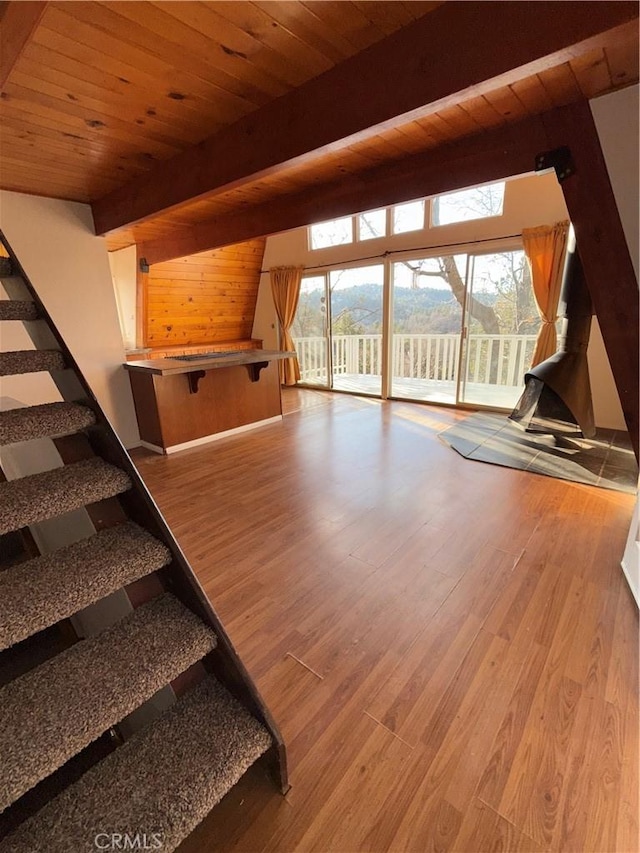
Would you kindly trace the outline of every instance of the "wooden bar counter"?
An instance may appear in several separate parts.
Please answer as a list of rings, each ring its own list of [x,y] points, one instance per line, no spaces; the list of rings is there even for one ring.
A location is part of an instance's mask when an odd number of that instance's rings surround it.
[[[169,453],[199,445],[233,433],[242,431],[282,419],[282,410],[278,363],[280,359],[291,357],[295,353],[261,350],[246,350],[233,352],[125,362],[124,367],[129,373],[141,439],[144,447],[160,453]]]

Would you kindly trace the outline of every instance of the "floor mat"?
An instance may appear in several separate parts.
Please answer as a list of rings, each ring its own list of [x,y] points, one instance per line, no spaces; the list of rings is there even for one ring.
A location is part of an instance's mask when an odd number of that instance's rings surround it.
[[[503,415],[478,413],[439,434],[442,439],[463,456],[474,460],[628,493],[636,493],[638,478],[638,468],[627,432],[600,429],[594,439],[577,439],[546,435],[534,435],[523,432]]]

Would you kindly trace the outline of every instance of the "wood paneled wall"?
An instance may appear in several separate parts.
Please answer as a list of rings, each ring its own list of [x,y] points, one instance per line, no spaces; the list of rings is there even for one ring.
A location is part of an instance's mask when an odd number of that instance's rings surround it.
[[[236,341],[251,338],[261,268],[266,240],[261,238],[242,243],[150,266],[146,288],[146,324],[145,345],[152,347],[191,345]]]

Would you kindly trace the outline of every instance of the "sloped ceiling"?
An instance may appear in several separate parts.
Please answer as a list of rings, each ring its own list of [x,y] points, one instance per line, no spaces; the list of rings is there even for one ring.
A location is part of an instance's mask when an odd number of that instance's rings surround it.
[[[433,150],[467,136],[480,135],[558,106],[598,95],[638,80],[638,4],[630,2],[444,3],[310,0],[278,2],[9,2],[0,6],[3,30],[0,187],[92,203],[99,233],[106,233],[110,249],[189,233],[197,223],[224,220],[276,200],[311,192],[342,176],[356,178],[372,166],[401,161],[409,155]],[[302,141],[299,127],[310,128]]]

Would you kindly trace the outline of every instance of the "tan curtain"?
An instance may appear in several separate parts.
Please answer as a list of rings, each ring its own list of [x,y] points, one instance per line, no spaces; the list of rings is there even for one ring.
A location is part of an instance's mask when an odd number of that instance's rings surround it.
[[[270,277],[272,294],[281,329],[281,350],[295,351],[294,343],[289,331],[294,321],[298,304],[303,267],[287,267],[283,266],[270,269]],[[279,361],[281,385],[295,385],[300,378],[300,371],[297,356]]]
[[[569,225],[569,221],[563,221],[550,226],[542,226],[534,228],[524,229],[522,233],[524,250],[529,262],[533,289],[542,324],[537,339],[531,366],[537,365],[556,352],[557,341],[556,328],[558,304],[562,280]]]

